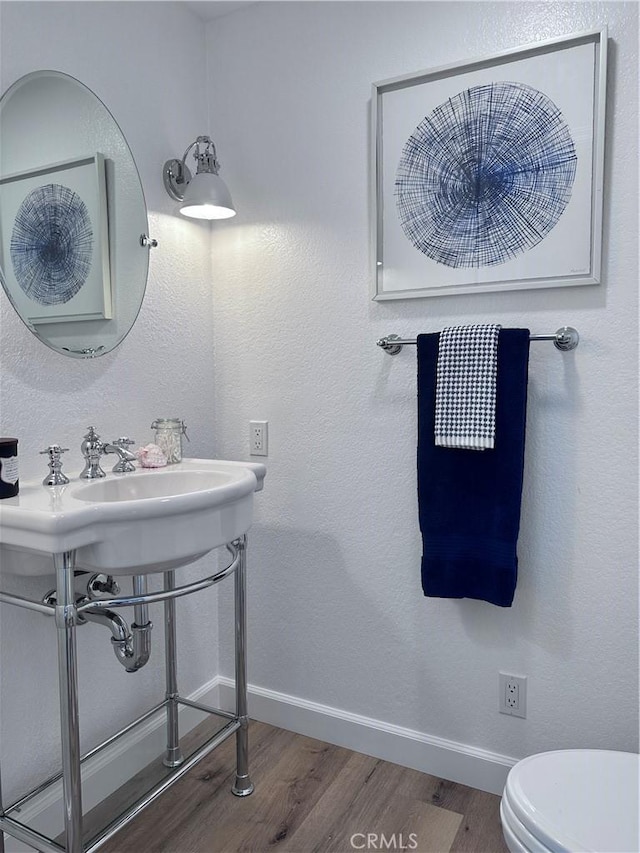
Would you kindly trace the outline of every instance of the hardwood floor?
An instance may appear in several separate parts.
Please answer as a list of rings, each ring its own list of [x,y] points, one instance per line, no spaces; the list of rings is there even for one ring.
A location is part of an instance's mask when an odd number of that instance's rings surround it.
[[[413,850],[419,853],[507,853],[500,826],[498,797],[258,722],[251,722],[250,769],[256,789],[250,797],[239,799],[229,793],[235,774],[235,740],[231,738],[203,760],[101,849],[105,853],[326,853],[351,853],[355,850]]]

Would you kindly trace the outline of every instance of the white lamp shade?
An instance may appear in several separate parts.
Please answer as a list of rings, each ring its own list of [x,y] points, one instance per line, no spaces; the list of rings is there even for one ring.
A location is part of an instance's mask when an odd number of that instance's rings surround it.
[[[189,217],[203,219],[220,219],[234,217],[236,213],[229,190],[223,180],[216,174],[209,172],[202,172],[193,176],[185,190],[183,201],[180,207],[180,213]]]

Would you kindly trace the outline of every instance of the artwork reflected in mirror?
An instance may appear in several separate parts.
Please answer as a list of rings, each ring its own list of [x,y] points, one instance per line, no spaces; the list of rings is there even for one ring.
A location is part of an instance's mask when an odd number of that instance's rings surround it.
[[[0,101],[0,277],[7,297],[28,328],[46,344],[62,354],[83,358],[106,354],[121,342],[135,322],[144,295],[148,269],[148,248],[140,240],[147,231],[146,207],[137,168],[123,134],[102,101],[82,83],[60,72],[42,71],[24,76],[6,91]]]
[[[14,303],[28,323],[32,324],[100,319],[112,319],[112,313],[104,158],[99,152],[92,156],[0,179],[0,220],[8,224],[3,230],[3,256],[9,259],[4,272],[7,285],[11,290]]]

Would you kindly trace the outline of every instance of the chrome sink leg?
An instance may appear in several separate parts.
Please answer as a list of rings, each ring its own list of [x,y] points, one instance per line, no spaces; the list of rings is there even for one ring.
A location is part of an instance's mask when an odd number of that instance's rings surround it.
[[[4,832],[0,828],[0,853],[5,853]],[[1,774],[0,772],[0,816],[4,814],[4,809],[2,797]]]
[[[74,591],[74,573],[75,551],[54,554],[57,604],[55,610],[57,633],[62,757],[65,842],[66,853],[82,853],[82,808],[78,702],[76,630],[77,616]]]
[[[175,614],[175,599],[167,599],[164,603],[165,627],[165,658],[167,713],[167,749],[163,764],[171,768],[177,767],[183,763],[184,759],[179,745],[177,667],[177,653]],[[164,585],[166,590],[171,590],[175,588],[175,571],[164,572]]]
[[[235,571],[235,667],[236,689],[236,714],[241,725],[236,732],[236,747],[237,759],[236,778],[231,792],[238,797],[248,796],[253,792],[254,788],[249,775],[248,764],[248,731],[247,680],[246,637],[246,535],[232,543],[237,547],[239,554],[238,566]]]

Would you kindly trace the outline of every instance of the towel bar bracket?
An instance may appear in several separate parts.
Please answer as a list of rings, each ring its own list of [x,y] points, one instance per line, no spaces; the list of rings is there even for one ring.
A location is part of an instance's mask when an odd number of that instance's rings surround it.
[[[531,341],[549,340],[553,341],[555,347],[559,350],[564,352],[574,350],[578,345],[580,337],[578,332],[575,328],[568,326],[563,326],[552,334],[533,334],[529,336]],[[416,339],[404,339],[394,333],[379,339],[376,343],[380,347],[389,355],[395,355],[402,351],[403,345],[416,345]]]
[[[395,355],[402,351],[403,344],[410,342],[403,341],[399,335],[392,334],[377,340],[377,345],[383,348],[386,353],[390,355]],[[393,343],[396,341],[401,341],[401,343]]]
[[[568,326],[564,326],[557,330],[554,337],[554,346],[561,351],[570,351],[576,348],[579,342],[579,333],[575,328]]]

